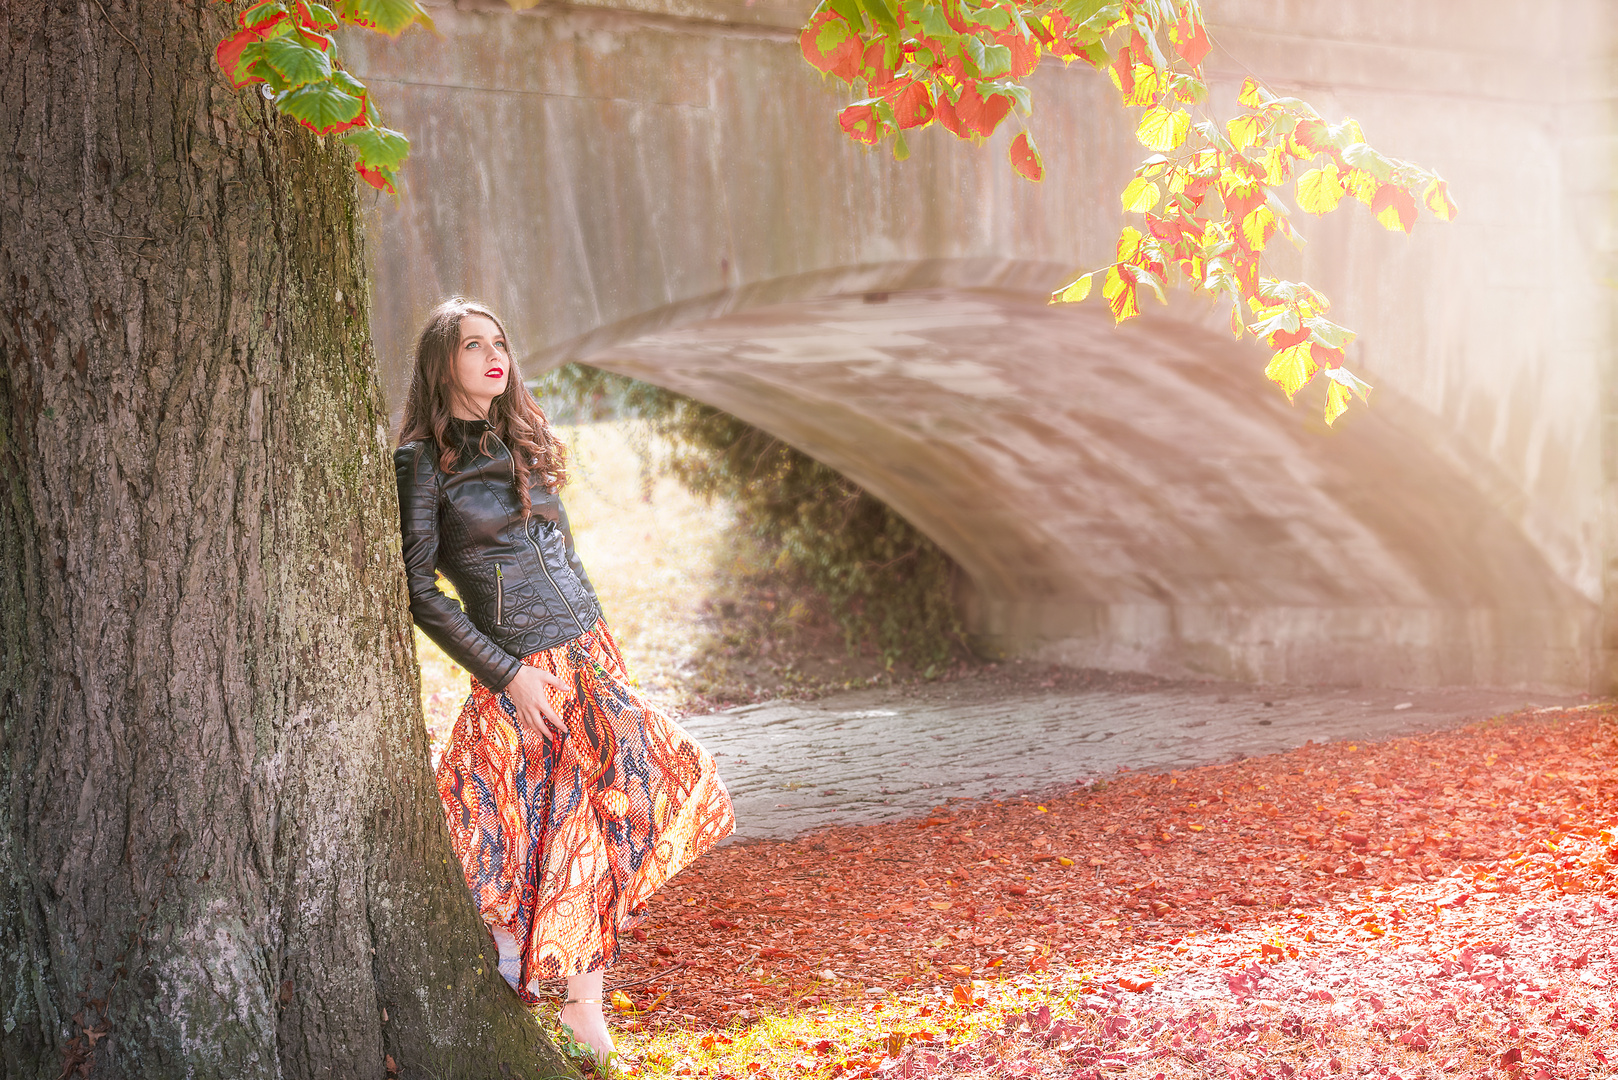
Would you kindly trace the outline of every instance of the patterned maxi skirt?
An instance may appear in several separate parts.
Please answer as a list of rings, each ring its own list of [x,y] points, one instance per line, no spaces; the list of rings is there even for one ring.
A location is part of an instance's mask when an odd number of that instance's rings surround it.
[[[436,774],[452,840],[478,908],[499,945],[501,974],[532,1004],[540,980],[595,971],[615,961],[619,930],[657,888],[732,831],[735,817],[713,760],[690,736],[631,689],[624,662],[603,621],[586,634],[524,658],[523,663],[549,671],[574,687],[571,695],[551,694],[569,733],[565,739],[543,738],[521,728],[507,696],[492,693],[475,679]]]

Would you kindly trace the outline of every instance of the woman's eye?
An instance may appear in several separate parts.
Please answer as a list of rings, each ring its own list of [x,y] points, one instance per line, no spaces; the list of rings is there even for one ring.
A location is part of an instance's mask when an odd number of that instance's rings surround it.
[[[471,342],[468,342],[465,347],[468,351],[479,347],[479,343],[475,341]]]

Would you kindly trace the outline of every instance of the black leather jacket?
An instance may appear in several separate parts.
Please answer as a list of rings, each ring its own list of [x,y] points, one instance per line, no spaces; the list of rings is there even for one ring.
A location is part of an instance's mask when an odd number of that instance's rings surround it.
[[[516,495],[509,451],[484,421],[451,421],[449,433],[461,446],[453,473],[439,469],[437,449],[429,440],[402,444],[394,453],[401,511],[402,549],[414,622],[456,662],[490,690],[501,691],[518,672],[520,658],[568,640],[592,628],[601,615],[598,600],[576,553],[565,509],[556,495],[547,491],[536,469],[531,480],[532,515],[525,523]],[[436,571],[451,581],[465,608],[436,587]],[[480,452],[480,444],[492,450],[493,456]]]

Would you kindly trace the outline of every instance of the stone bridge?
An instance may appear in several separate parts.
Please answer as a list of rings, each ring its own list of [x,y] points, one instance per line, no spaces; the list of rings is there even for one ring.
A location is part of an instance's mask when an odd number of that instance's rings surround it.
[[[1362,333],[1350,360],[1377,387],[1370,406],[1325,429],[1314,400],[1294,408],[1262,378],[1263,349],[1230,340],[1224,312],[1185,295],[1116,330],[1101,303],[1051,308],[1043,300],[1066,273],[1107,263],[1122,220],[1117,196],[1142,153],[1110,82],[1081,65],[1045,64],[1035,76],[1034,130],[1049,173],[1041,186],[1020,181],[1008,167],[1004,132],[977,148],[933,127],[913,138],[908,162],[852,145],[834,124],[843,95],[800,60],[794,38],[810,7],[799,0],[608,0],[513,10],[494,0],[432,8],[441,36],[349,39],[351,60],[414,143],[398,206],[381,199],[372,212],[376,338],[394,408],[400,405],[412,333],[430,304],[453,291],[484,297],[506,313],[527,376],[576,360],[662,385],[723,408],[844,472],[931,535],[967,572],[962,608],[981,648],[1074,664],[1254,681],[1406,686],[1452,684],[1609,689],[1618,591],[1614,529],[1609,258],[1614,187],[1609,138],[1613,25],[1602,0],[1560,0],[1531,16],[1509,1],[1208,0],[1215,100],[1230,107],[1247,70],[1310,100],[1331,119],[1354,115],[1381,150],[1437,168],[1463,206],[1457,222],[1390,235],[1356,205],[1326,219],[1300,219],[1311,243],[1278,269],[1324,288],[1339,320]]]

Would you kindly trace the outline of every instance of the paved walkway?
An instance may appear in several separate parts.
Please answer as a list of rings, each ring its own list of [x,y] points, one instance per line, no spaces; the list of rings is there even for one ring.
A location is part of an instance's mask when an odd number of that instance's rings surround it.
[[[818,827],[917,816],[949,799],[1028,793],[1132,769],[1162,769],[1201,765],[1289,749],[1313,741],[1372,740],[1444,729],[1523,708],[1577,704],[1575,698],[1518,691],[1331,689],[1172,682],[1088,672],[1051,674],[1033,666],[1003,666],[997,674],[910,688],[852,691],[809,702],[769,702],[681,721],[716,757],[737,809],[737,838],[787,838]]]

